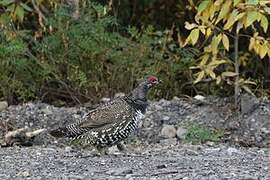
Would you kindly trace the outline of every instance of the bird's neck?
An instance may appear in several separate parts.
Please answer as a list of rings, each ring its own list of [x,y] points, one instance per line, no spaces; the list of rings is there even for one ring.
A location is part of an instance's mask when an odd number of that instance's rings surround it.
[[[133,90],[130,95],[129,95],[132,100],[136,100],[147,101],[147,97],[145,96],[147,96],[148,88],[146,84],[144,83],[142,83]]]
[[[141,111],[143,114],[146,110],[146,108],[148,104],[147,102],[147,98],[146,95],[147,97],[148,88],[146,84],[143,83],[141,84],[131,92],[132,93],[128,96],[129,102],[135,109]]]

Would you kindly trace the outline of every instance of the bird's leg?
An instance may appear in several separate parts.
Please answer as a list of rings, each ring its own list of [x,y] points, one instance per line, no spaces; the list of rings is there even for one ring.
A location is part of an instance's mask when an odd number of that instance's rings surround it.
[[[108,149],[105,147],[101,147],[97,146],[96,149],[98,153],[95,155],[100,156],[108,155]]]
[[[127,150],[127,149],[123,143],[121,142],[117,144],[117,147],[119,151],[126,152]]]

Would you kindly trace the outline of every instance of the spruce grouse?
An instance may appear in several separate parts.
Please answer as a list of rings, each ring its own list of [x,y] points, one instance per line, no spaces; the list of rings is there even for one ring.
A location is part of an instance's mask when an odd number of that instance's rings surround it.
[[[68,137],[78,139],[82,144],[87,145],[92,145],[98,148],[98,149],[115,145],[119,145],[118,148],[121,149],[120,142],[128,137],[132,132],[138,128],[138,122],[142,119],[147,107],[147,93],[150,88],[154,86],[160,82],[157,77],[153,76],[149,76],[134,89],[129,95],[122,97],[117,98],[99,106],[95,109],[91,111],[83,118],[77,122],[69,125],[65,127],[61,127],[57,129],[50,132],[51,135],[57,137]]]

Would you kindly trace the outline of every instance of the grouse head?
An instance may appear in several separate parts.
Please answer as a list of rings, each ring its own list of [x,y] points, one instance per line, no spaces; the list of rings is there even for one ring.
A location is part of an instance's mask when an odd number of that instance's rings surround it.
[[[148,100],[146,98],[148,90],[152,87],[160,83],[160,82],[157,77],[151,75],[151,76],[146,77],[131,93],[129,96],[131,99],[136,100],[144,101]]]
[[[150,75],[152,76],[148,76],[145,81],[147,87],[150,88],[160,83],[160,82],[157,77]]]

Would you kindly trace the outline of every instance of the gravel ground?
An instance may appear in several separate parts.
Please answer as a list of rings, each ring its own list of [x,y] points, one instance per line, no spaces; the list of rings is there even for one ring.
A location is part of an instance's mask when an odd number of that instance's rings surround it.
[[[181,99],[176,97],[169,101],[163,99],[159,101],[151,102],[140,129],[133,138],[128,139],[128,151],[124,154],[119,153],[115,147],[109,148],[109,155],[95,156],[92,150],[82,149],[70,144],[67,139],[56,139],[52,137],[45,131],[33,139],[27,139],[29,147],[21,146],[0,147],[0,179],[247,179],[270,179],[270,101],[266,99],[259,99],[247,96],[242,98],[242,109],[241,120],[237,117],[230,103],[230,98],[217,98],[209,97],[200,101],[192,99]],[[20,128],[27,128],[19,134],[43,128],[52,129],[75,121],[83,116],[92,107],[64,107],[60,108],[38,102],[30,102],[22,105],[6,107],[6,103],[2,103],[5,107],[0,110],[0,144],[5,145],[5,135],[10,131]],[[218,143],[208,142],[203,145],[194,145],[184,144],[182,140],[187,129],[190,124],[197,124],[211,128],[225,131],[223,139]],[[26,140],[20,136],[15,138],[18,142]]]
[[[23,148],[16,147],[0,149],[0,179],[94,179],[244,179],[248,180],[259,179],[270,179],[270,153],[269,149],[260,149],[256,148],[244,149],[238,149],[221,145],[214,147],[187,145],[165,146],[156,145],[130,149],[127,154],[111,154],[100,157],[95,156],[87,150],[75,150],[69,147],[61,148],[53,146],[43,147],[36,146]]]

